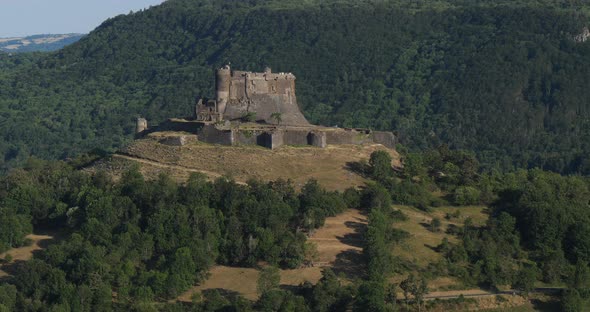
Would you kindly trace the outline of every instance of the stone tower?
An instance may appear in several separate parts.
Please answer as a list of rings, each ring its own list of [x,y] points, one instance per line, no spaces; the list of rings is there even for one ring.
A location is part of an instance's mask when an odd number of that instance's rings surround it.
[[[222,118],[230,120],[239,119],[249,113],[256,113],[256,121],[262,121],[271,124],[279,124],[272,116],[279,114],[281,119],[280,125],[310,125],[299,109],[296,97],[295,83],[296,77],[291,73],[273,73],[269,67],[265,68],[264,72],[232,71],[229,64],[216,71],[216,93],[217,111],[222,114]]]
[[[148,129],[148,124],[146,119],[144,118],[137,118],[136,125],[136,134],[138,134]]]
[[[218,112],[222,114],[225,112],[226,106],[228,102],[230,94],[231,74],[231,69],[229,65],[225,65],[225,66],[217,70],[216,75],[216,94],[217,108]]]

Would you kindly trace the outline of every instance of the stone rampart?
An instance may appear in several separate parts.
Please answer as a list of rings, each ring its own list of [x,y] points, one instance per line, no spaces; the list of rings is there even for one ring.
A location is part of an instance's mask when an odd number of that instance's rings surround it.
[[[222,130],[218,129],[213,125],[204,125],[201,130],[198,136],[199,140],[206,143],[214,144],[227,145],[229,146],[234,145],[234,132],[231,130]]]
[[[308,145],[308,139],[307,137],[310,132],[310,130],[292,130],[288,129],[288,130],[283,131],[283,141],[285,145]]]
[[[327,131],[326,134],[328,144],[353,144],[357,145],[369,143],[373,143],[373,139],[370,130],[359,131],[352,129],[338,129],[340,130]]]
[[[254,130],[242,130],[234,129],[233,132],[234,144],[237,145],[260,145],[265,146],[261,144],[259,136],[266,134],[265,133],[264,131]]]
[[[388,148],[395,149],[396,141],[395,135],[391,132],[378,131],[374,131],[373,134],[373,141],[376,143],[381,144]]]
[[[151,129],[149,130],[158,131],[188,132],[189,133],[198,134],[204,125],[203,123],[193,122],[189,122],[182,120],[169,119],[157,126],[157,129]]]
[[[195,135],[177,135],[173,136],[168,136],[163,138],[159,140],[159,143],[172,146],[183,146],[187,144],[197,142],[198,140],[197,136]]]
[[[320,131],[311,131],[307,136],[307,140],[309,145],[317,147],[323,148],[327,147],[327,137],[326,132]]]

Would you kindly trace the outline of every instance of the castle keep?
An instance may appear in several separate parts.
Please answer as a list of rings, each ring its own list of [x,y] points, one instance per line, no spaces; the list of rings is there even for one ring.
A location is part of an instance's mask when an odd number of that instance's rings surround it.
[[[216,71],[216,99],[205,104],[202,99],[197,106],[197,120],[202,121],[238,120],[250,113],[255,115],[256,121],[270,124],[276,121],[272,119],[272,114],[280,114],[282,125],[310,125],[300,111],[297,102],[295,92],[295,76],[290,73],[272,73],[270,68],[266,68],[263,73],[257,73],[241,71],[232,71],[228,65]]]
[[[295,76],[290,73],[273,73],[269,67],[260,73],[241,71],[232,71],[228,64],[216,71],[215,84],[215,99],[202,98],[198,100],[193,117],[188,119],[171,119],[152,129],[148,128],[146,119],[138,118],[137,135],[141,137],[147,135],[160,138],[161,143],[172,145],[182,145],[192,141],[200,141],[208,143],[227,145],[258,145],[273,149],[285,145],[310,145],[323,148],[330,144],[355,144],[378,143],[390,148],[394,148],[395,138],[392,132],[382,132],[365,129],[347,129],[310,125],[301,112],[296,99]],[[187,132],[191,134],[181,134],[177,132]],[[170,134],[171,130],[177,134]]]

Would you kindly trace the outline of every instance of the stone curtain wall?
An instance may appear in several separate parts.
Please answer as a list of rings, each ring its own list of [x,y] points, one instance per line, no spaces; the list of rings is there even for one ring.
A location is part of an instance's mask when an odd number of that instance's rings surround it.
[[[373,134],[373,139],[375,143],[381,144],[388,148],[395,149],[396,141],[395,135],[391,132],[374,131]]]
[[[199,141],[212,144],[228,145],[229,146],[234,145],[234,132],[231,130],[221,130],[217,129],[214,125],[205,125],[202,129],[198,136]]]

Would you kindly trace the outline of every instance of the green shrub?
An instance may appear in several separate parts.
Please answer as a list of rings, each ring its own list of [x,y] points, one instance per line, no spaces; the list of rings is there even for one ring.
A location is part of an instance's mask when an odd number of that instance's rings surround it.
[[[462,186],[456,188],[453,194],[453,201],[455,205],[472,205],[479,204],[481,192],[477,189],[473,187],[467,186]]]

